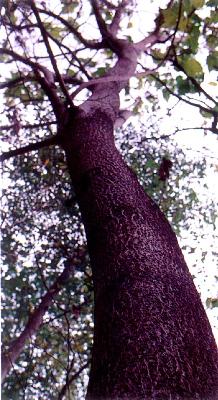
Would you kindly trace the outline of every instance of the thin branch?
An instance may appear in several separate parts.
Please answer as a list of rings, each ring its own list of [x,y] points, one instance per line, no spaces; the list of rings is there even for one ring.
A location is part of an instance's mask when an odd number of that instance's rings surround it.
[[[172,61],[173,65],[185,74],[186,76],[199,91],[200,92],[204,94],[207,99],[211,101],[216,105],[218,105],[217,101],[204,90],[194,77],[189,76],[183,67],[179,63],[177,59],[176,59]]]
[[[41,85],[44,91],[48,97],[51,102],[52,106],[58,122],[61,123],[61,121],[60,120],[65,110],[65,107],[61,100],[58,98],[56,89],[52,83],[54,79],[54,74],[45,67],[24,57],[13,51],[12,50],[0,48],[0,55],[2,54],[6,54],[11,56],[14,60],[12,61],[19,61],[31,67],[33,70],[35,74],[36,79]],[[40,75],[39,71],[43,72],[45,78]]]
[[[122,1],[118,6],[116,9],[113,19],[109,27],[110,32],[111,32],[115,37],[119,29],[122,16],[124,9],[129,3],[129,1],[127,0],[122,0]]]
[[[218,112],[215,111],[205,107],[199,104],[194,103],[186,99],[175,93],[166,85],[164,81],[163,81],[158,77],[152,74],[151,75],[151,76],[165,87],[168,92],[180,100],[192,106],[196,107],[202,111],[209,113],[215,117],[217,116]]]
[[[57,123],[56,121],[50,121],[42,123],[34,124],[30,124],[20,125],[20,129],[31,129],[47,127],[51,125],[53,125]],[[10,125],[0,125],[0,130],[4,130],[8,131],[14,129],[14,124]]]
[[[33,69],[35,70],[36,69],[41,70],[44,74],[44,67],[28,58],[28,59],[17,53],[11,50],[4,48],[0,48],[0,55],[5,54],[6,54],[12,57],[14,59],[11,61],[15,61],[16,60],[21,62],[27,65]]]
[[[189,127],[185,128],[178,128],[173,132],[175,133],[191,130],[197,130],[206,131],[208,131],[206,130],[211,131],[211,128],[207,127]]]
[[[44,73],[45,77],[41,76],[38,70],[35,70],[35,73],[37,80],[41,85],[41,86],[45,93],[48,97],[50,101],[59,126],[63,123],[63,116],[65,115],[66,107],[64,103],[58,96],[57,93],[57,89],[55,85],[51,82],[50,77],[50,70],[48,74],[46,69],[45,68]]]
[[[114,128],[116,129],[121,127],[128,119],[128,118],[132,116],[134,112],[134,108],[140,105],[141,101],[141,98],[139,97],[137,97],[134,102],[131,106],[131,110],[127,109],[119,110],[117,117],[116,121],[115,119]]]
[[[107,39],[109,35],[108,27],[107,26],[104,20],[100,11],[100,9],[99,2],[96,0],[91,0],[92,7],[95,15],[96,21],[98,25],[99,29],[103,39]]]
[[[38,11],[54,18],[61,22],[64,26],[68,28],[71,33],[77,38],[79,42],[83,44],[86,47],[84,48],[96,49],[100,49],[104,47],[103,44],[95,41],[87,40],[81,35],[77,28],[73,27],[71,24],[59,15],[54,14],[52,11],[44,10],[45,9],[38,8]]]
[[[65,268],[44,296],[43,296],[39,305],[30,316],[26,326],[20,336],[11,342],[9,348],[6,352],[2,354],[2,381],[6,377],[10,370],[13,365],[21,353],[27,340],[31,338],[37,332],[41,325],[43,321],[43,317],[56,296],[59,292],[63,286],[68,280],[72,274],[74,270],[74,266],[72,262],[68,260],[65,264]]]
[[[52,66],[56,75],[62,91],[65,96],[68,103],[72,108],[73,106],[72,100],[65,85],[61,75],[57,66],[57,64],[53,53],[49,43],[47,32],[42,22],[38,11],[36,6],[35,5],[34,0],[30,0],[30,4],[33,12],[38,23],[39,28],[41,32],[46,48],[49,55]]]
[[[144,51],[153,44],[160,41],[164,41],[167,39],[161,35],[160,34],[160,29],[163,21],[163,17],[161,13],[160,13],[156,19],[155,22],[155,27],[153,31],[146,37],[140,41],[136,43],[135,44],[135,48],[139,50],[140,51]]]
[[[14,149],[4,153],[0,156],[0,161],[2,162],[13,157],[27,153],[33,151],[38,150],[47,146],[56,145],[60,143],[60,139],[58,135],[51,137],[41,141],[40,142],[32,143],[21,148]]]
[[[31,82],[37,81],[36,76],[30,75],[31,74],[25,76],[21,76],[7,81],[5,82],[0,83],[0,89],[3,89],[12,87],[20,84],[24,82]],[[62,78],[65,83],[76,84],[74,85],[83,83],[81,79],[77,78],[74,76],[62,75]],[[55,75],[54,77],[54,81],[57,81],[57,77]]]
[[[69,51],[69,53],[75,60],[79,65],[79,69],[80,71],[84,73],[85,76],[89,79],[91,78],[85,69],[84,66],[80,60],[66,45],[61,42],[56,38],[54,38],[51,34],[47,32],[48,36],[57,44],[61,51],[61,47],[65,48],[65,50]],[[77,83],[81,84],[82,82],[78,78],[74,78],[75,80],[74,84],[75,83]],[[70,65],[70,62],[66,56],[65,57],[69,63]],[[65,82],[65,80],[62,74],[62,78]],[[74,77],[70,77],[68,78],[72,78]],[[78,66],[76,66],[77,67],[78,69]],[[71,63],[72,65],[72,62]]]
[[[139,72],[133,75],[122,75],[124,76],[116,75],[110,75],[92,79],[92,80],[85,82],[82,83],[71,95],[72,98],[76,98],[74,97],[81,91],[86,88],[90,88],[90,90],[92,90],[91,87],[95,85],[103,83],[116,82],[123,82],[127,81],[132,77],[140,78],[144,77],[153,73],[153,70],[148,70],[144,72]]]
[[[90,360],[88,361],[73,375],[72,375],[70,379],[68,379],[68,382],[62,387],[61,391],[58,396],[58,400],[62,400],[64,397],[68,388],[69,388],[69,385],[80,375],[82,371],[88,367],[90,363]]]
[[[180,0],[179,5],[178,15],[176,25],[173,34],[168,37],[167,40],[167,41],[171,38],[172,38],[171,42],[166,53],[164,57],[160,62],[155,69],[159,69],[167,60],[170,54],[171,50],[173,47],[176,36],[177,30],[178,32],[179,24],[181,19],[182,11],[183,0]],[[170,1],[168,5],[168,7],[170,7],[172,2]]]
[[[0,89],[3,89],[12,87],[17,85],[21,83],[23,83],[29,80],[30,80],[32,79],[30,77],[26,76],[27,77],[21,76],[7,81],[5,82],[0,83]],[[33,78],[32,78],[33,81],[35,79]]]

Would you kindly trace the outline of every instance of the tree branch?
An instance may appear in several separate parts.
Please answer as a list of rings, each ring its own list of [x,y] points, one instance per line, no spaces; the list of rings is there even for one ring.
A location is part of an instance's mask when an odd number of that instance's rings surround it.
[[[107,26],[103,18],[102,17],[100,10],[100,8],[99,4],[97,0],[91,0],[92,7],[95,15],[96,21],[98,25],[99,29],[103,39],[107,39],[109,35],[108,27]]]
[[[15,60],[11,60],[13,61],[16,60],[21,62],[27,65],[33,69],[35,70],[36,69],[41,70],[44,74],[44,67],[37,63],[32,61],[28,57],[28,59],[13,51],[5,48],[0,48],[0,55],[2,54],[6,54],[12,57]]]
[[[47,32],[42,22],[38,11],[36,6],[35,5],[34,0],[30,0],[30,4],[33,12],[38,23],[39,28],[41,32],[46,48],[50,58],[50,60],[62,91],[65,96],[68,103],[72,108],[73,106],[72,100],[65,85],[61,75],[57,66],[57,64],[48,40]]]
[[[214,110],[212,110],[201,105],[202,104],[197,104],[190,101],[173,92],[165,83],[164,81],[163,81],[158,77],[153,74],[151,74],[152,77],[164,86],[169,93],[180,100],[190,105],[198,108],[198,109],[207,113],[209,113],[213,116],[215,120],[218,118],[218,112]],[[212,129],[211,129],[212,131],[214,130]]]
[[[122,1],[118,6],[116,9],[113,19],[109,27],[109,31],[115,36],[116,36],[119,29],[120,25],[121,18],[125,7],[129,4],[129,1],[127,0],[122,0]]]
[[[136,48],[140,51],[145,51],[147,48],[148,47],[157,42],[161,40],[161,41],[166,39],[160,36],[160,29],[163,21],[163,17],[161,13],[160,13],[156,19],[155,22],[155,29],[146,37],[140,41],[136,43],[135,44],[135,48]]]
[[[62,46],[65,50],[69,51],[70,54],[75,60],[79,65],[80,71],[82,71],[87,78],[90,79],[90,77],[85,69],[84,65],[82,63],[78,57],[64,44],[58,40],[59,39],[53,37],[50,33],[47,33],[51,40],[52,40],[57,44],[61,51]],[[83,83],[79,79],[75,77],[74,80],[75,80],[74,83],[79,83],[79,84]],[[64,76],[62,74],[62,78],[64,81],[65,82]],[[72,80],[73,77],[68,77]],[[69,65],[70,63],[68,59]],[[65,57],[67,58],[66,55]],[[78,66],[77,67],[78,69]]]
[[[67,390],[72,382],[80,375],[82,371],[88,367],[90,363],[90,359],[88,362],[83,365],[80,369],[69,378],[67,384],[66,384],[62,387],[61,391],[58,396],[58,400],[62,400],[63,399],[65,395]]]
[[[140,97],[137,97],[134,102],[131,106],[131,110],[127,109],[123,109],[119,110],[117,117],[116,121],[115,119],[114,128],[116,129],[121,127],[128,119],[128,118],[132,116],[134,112],[134,108],[140,105],[141,101],[142,101]]]
[[[43,296],[39,305],[33,312],[30,316],[26,326],[20,336],[11,342],[7,351],[2,354],[2,380],[4,380],[14,363],[17,359],[21,353],[25,345],[26,341],[36,334],[40,326],[43,322],[43,317],[46,312],[53,301],[55,297],[59,292],[63,286],[68,280],[72,274],[75,266],[71,260],[69,260],[65,263],[65,267],[63,271],[58,277],[51,287],[48,289],[47,293]]]
[[[55,135],[55,136],[48,138],[39,142],[33,143],[32,143],[21,148],[14,149],[4,153],[0,156],[0,161],[2,162],[15,156],[20,155],[33,151],[38,150],[42,148],[47,146],[56,145],[60,143],[60,139],[58,135]]]
[[[33,81],[37,81],[36,76],[27,75],[25,76],[21,76],[4,82],[0,83],[0,89],[3,89],[12,87],[20,84],[21,83]],[[77,78],[74,76],[62,75],[62,78],[65,83],[68,83],[77,85],[83,83],[81,79]],[[54,77],[54,81],[57,81],[57,77],[55,75]],[[81,67],[82,69],[82,64]]]
[[[48,97],[50,101],[59,126],[63,123],[63,119],[65,114],[66,107],[63,101],[59,98],[57,93],[57,89],[53,82],[51,82],[50,77],[49,78],[50,72],[49,70],[49,75],[48,74],[46,70],[46,68],[44,72],[45,77],[41,76],[38,70],[35,70],[35,73],[37,81],[41,84],[41,86],[45,93]]]
[[[29,66],[33,69],[35,76],[36,80],[40,83],[42,88],[48,97],[52,105],[57,121],[60,126],[63,121],[63,117],[66,107],[60,98],[58,97],[56,88],[54,84],[55,79],[57,78],[53,72],[49,71],[47,67],[41,65],[26,58],[11,50],[7,49],[0,48],[0,54],[8,54],[16,60],[21,62]],[[39,75],[41,71],[44,76]],[[69,77],[68,80],[69,82]]]
[[[216,105],[218,105],[217,101],[204,90],[194,77],[190,77],[186,72],[184,68],[179,63],[177,59],[176,59],[172,61],[173,65],[179,70],[183,72],[186,76],[198,90],[200,92],[204,94],[207,99],[211,101]]]
[[[57,124],[57,122],[55,121],[47,121],[49,122],[34,124],[30,124],[20,125],[20,129],[31,129],[47,127],[51,125]],[[0,125],[0,130],[4,130],[8,131],[14,129],[14,124],[12,125]]]
[[[23,83],[28,80],[32,80],[26,76],[26,77],[21,76],[7,81],[5,82],[0,83],[0,89],[3,89],[12,87],[17,85],[21,83]]]
[[[45,10],[40,8],[38,8],[39,13],[43,13],[52,17],[56,19],[61,22],[64,26],[68,28],[69,30],[79,41],[81,43],[87,48],[94,49],[100,49],[104,47],[103,44],[95,41],[87,40],[81,35],[77,28],[75,28],[67,21],[59,15],[54,14],[52,11]]]
[[[90,88],[90,90],[92,90],[91,87],[95,85],[103,83],[118,82],[123,82],[127,81],[132,77],[140,78],[151,74],[155,71],[153,70],[148,70],[144,72],[139,72],[133,75],[132,74],[128,75],[122,75],[124,76],[116,75],[108,75],[101,77],[97,78],[93,78],[92,80],[84,82],[71,94],[72,99],[73,98],[75,98],[77,94],[81,91],[86,88]]]

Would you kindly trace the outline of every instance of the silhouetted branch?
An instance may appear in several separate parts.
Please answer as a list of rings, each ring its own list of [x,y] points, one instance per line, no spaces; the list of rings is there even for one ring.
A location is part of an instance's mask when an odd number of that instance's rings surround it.
[[[41,141],[40,142],[32,143],[21,148],[14,149],[4,153],[0,156],[0,161],[4,161],[10,158],[15,156],[20,155],[33,151],[38,150],[44,147],[54,145],[59,144],[59,138],[56,134],[56,136],[51,137]]]
[[[76,373],[69,378],[67,383],[65,384],[61,390],[60,394],[59,392],[58,400],[62,400],[64,397],[68,388],[69,388],[69,385],[80,375],[82,371],[88,367],[90,363],[90,360],[82,366]]]
[[[188,100],[177,94],[167,86],[165,82],[160,79],[160,78],[153,74],[151,74],[151,76],[165,87],[167,91],[175,97],[184,102],[190,105],[198,108],[202,111],[209,113],[215,117],[218,115],[218,112],[212,109],[207,108],[201,105],[202,104],[197,104]]]

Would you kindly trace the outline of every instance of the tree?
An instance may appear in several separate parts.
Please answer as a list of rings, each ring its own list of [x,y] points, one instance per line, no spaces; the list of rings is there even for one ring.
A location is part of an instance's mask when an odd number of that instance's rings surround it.
[[[205,21],[199,16],[203,1],[172,1],[155,17],[153,31],[137,42],[128,37],[120,39],[119,30],[126,17],[131,18],[134,8],[130,1],[114,2],[91,0],[90,12],[96,21],[100,37],[96,40],[88,40],[78,21],[82,22],[84,9],[80,2],[59,1],[54,9],[42,1],[30,1],[4,2],[4,11],[2,19],[6,34],[0,53],[6,63],[12,63],[17,69],[7,81],[0,85],[5,89],[7,116],[12,125],[3,127],[13,131],[16,136],[11,138],[11,144],[17,143],[21,129],[29,130],[40,140],[26,144],[27,134],[22,134],[23,147],[8,151],[1,156],[2,161],[35,150],[41,150],[41,160],[46,170],[49,165],[46,146],[56,145],[64,150],[68,170],[84,224],[93,276],[95,304],[94,320],[95,324],[91,369],[87,398],[215,399],[218,393],[216,345],[205,313],[173,231],[160,209],[140,186],[134,173],[123,160],[114,143],[114,128],[121,125],[131,113],[120,109],[120,92],[125,89],[127,97],[130,92],[129,79],[134,76],[141,81],[147,78],[151,83],[163,88],[164,97],[170,94],[199,109],[202,114],[212,118],[212,124],[204,128],[217,133],[217,103],[201,84],[204,70],[194,56],[197,52],[199,37],[202,31],[209,50],[207,61],[209,69],[216,69],[216,60],[214,27],[216,4],[212,1],[206,2],[211,14]],[[60,285],[64,285],[78,258],[70,256],[65,264],[63,272],[49,288],[36,315],[34,311],[27,324],[27,334],[32,335],[42,322],[42,315],[59,291]],[[31,161],[23,157],[15,159],[14,167],[31,168]],[[90,90],[85,99],[75,103],[75,97],[84,89]],[[14,349],[12,344],[9,354],[5,354],[5,363],[13,361]],[[174,68],[176,79],[169,78],[169,71],[161,68],[168,65]],[[169,176],[169,168],[163,172],[163,162],[159,170],[162,180]],[[156,65],[148,69],[143,65],[150,57]],[[141,98],[135,102],[135,112],[140,108]],[[78,246],[76,253],[83,257],[83,249]],[[60,242],[61,251],[66,252],[66,247]],[[24,116],[29,123],[21,124]],[[98,55],[94,57],[95,52],[101,55],[104,65]],[[71,93],[73,84],[78,87]],[[53,134],[47,137],[46,129]],[[27,116],[31,110],[31,119]],[[193,95],[198,92],[199,98]]]

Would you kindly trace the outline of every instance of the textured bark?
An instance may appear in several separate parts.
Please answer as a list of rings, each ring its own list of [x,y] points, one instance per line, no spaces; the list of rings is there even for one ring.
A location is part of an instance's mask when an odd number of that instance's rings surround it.
[[[89,116],[80,114],[69,123],[66,134],[65,148],[69,169],[76,192],[86,231],[93,272],[95,300],[94,320],[95,324],[92,363],[87,399],[148,399],[163,400],[190,399],[214,400],[218,398],[217,364],[216,346],[209,323],[178,244],[176,237],[168,222],[158,207],[144,192],[135,175],[124,162],[115,147],[113,135],[113,122],[98,109]]]

